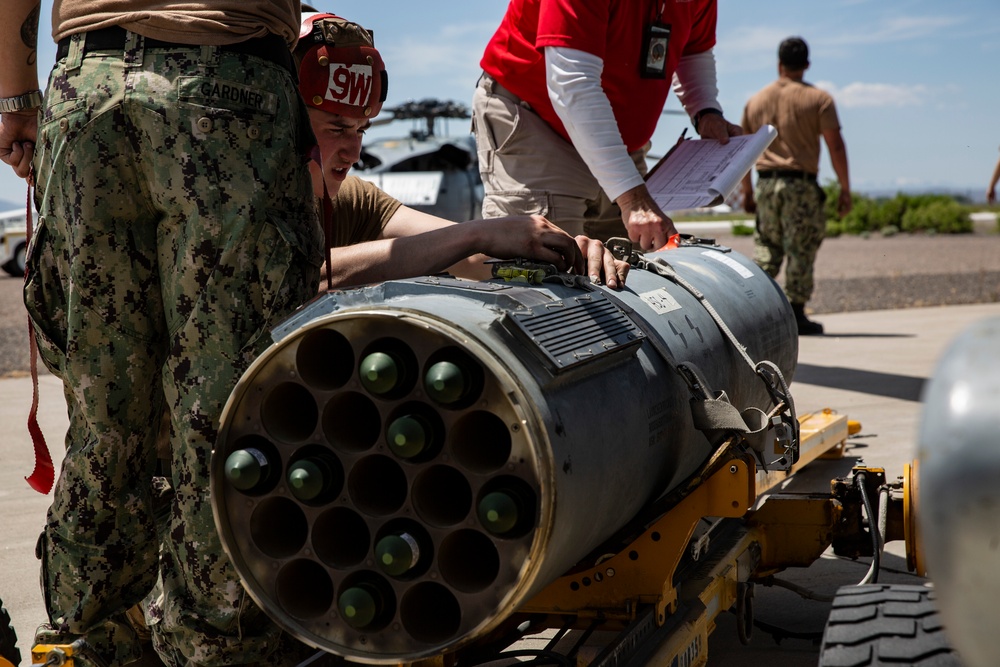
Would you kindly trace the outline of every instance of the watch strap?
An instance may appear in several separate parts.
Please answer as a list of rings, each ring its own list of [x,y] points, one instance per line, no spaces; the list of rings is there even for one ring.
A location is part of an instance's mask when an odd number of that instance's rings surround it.
[[[14,112],[31,110],[36,109],[42,106],[43,98],[40,90],[34,90],[17,96],[4,98],[0,98],[0,114]]]
[[[695,131],[699,131],[699,125],[702,118],[707,115],[716,115],[723,116],[723,112],[717,108],[707,107],[697,112],[692,119]]]

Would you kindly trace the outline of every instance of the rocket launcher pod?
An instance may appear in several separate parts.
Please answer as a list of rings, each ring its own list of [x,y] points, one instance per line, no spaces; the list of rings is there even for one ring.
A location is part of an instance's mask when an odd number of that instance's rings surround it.
[[[211,492],[217,524],[226,550],[251,595],[278,624],[309,645],[365,663],[386,664],[416,661],[456,650],[488,634],[545,587],[587,557],[658,498],[677,487],[712,456],[729,426],[712,415],[721,407],[760,423],[754,451],[759,467],[792,465],[797,445],[794,418],[774,427],[775,388],[791,382],[797,354],[797,332],[791,308],[777,284],[746,257],[704,242],[645,256],[650,265],[633,267],[626,288],[614,292],[573,276],[556,275],[539,284],[461,281],[445,277],[411,279],[321,295],[272,332],[276,341],[245,373],[226,406],[212,463]],[[248,440],[266,440],[275,453],[276,483],[265,492],[248,493],[227,474],[226,460]],[[335,493],[316,503],[291,485],[308,477],[310,488],[328,488],[312,478],[322,467],[288,476],[288,468],[304,457],[302,450],[321,451],[336,462]],[[384,539],[404,532],[421,537],[418,553],[407,556],[399,539]]]

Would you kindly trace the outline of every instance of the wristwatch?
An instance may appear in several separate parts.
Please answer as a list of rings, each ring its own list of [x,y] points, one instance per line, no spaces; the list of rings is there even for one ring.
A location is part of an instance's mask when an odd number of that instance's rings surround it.
[[[0,98],[0,114],[14,112],[31,110],[36,109],[42,106],[43,100],[42,94],[40,90],[34,90],[17,96],[4,98]]]
[[[723,116],[723,112],[717,108],[708,107],[699,111],[693,116],[692,123],[696,132],[699,131],[700,120],[707,115],[716,115]]]

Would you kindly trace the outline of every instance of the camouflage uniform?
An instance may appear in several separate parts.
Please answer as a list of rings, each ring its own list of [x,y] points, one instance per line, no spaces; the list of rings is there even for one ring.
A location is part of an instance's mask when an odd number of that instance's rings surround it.
[[[755,193],[757,207],[754,261],[772,277],[778,276],[783,259],[787,257],[785,273],[785,294],[792,304],[803,304],[809,301],[813,291],[814,261],[825,235],[824,192],[815,181],[798,178],[771,177],[759,179]]]
[[[121,614],[151,591],[159,572],[163,586],[161,616],[153,626],[154,640],[168,663],[210,665],[260,661],[275,649],[280,632],[247,597],[216,533],[209,496],[209,462],[223,406],[243,371],[269,342],[268,327],[316,293],[322,255],[321,232],[313,210],[301,131],[307,122],[290,71],[266,60],[209,47],[143,48],[143,39],[129,32],[124,52],[83,52],[78,34],[51,73],[36,149],[38,226],[29,251],[25,298],[45,365],[63,381],[69,414],[66,453],[38,550],[42,563],[42,583],[51,627],[42,626],[37,642],[83,635],[107,658],[120,665],[138,656],[135,636]],[[156,471],[156,426],[164,409],[170,413],[173,499],[161,552],[152,514],[151,479]]]

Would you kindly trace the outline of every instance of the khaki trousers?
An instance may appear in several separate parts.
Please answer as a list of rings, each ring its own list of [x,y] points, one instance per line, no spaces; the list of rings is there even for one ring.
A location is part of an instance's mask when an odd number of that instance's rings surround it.
[[[573,236],[583,234],[603,241],[613,237],[628,237],[619,207],[609,199],[573,145],[556,132],[525,103],[485,73],[481,78],[473,97],[473,130],[476,136],[479,166],[485,192],[482,214],[484,218],[532,214],[541,214]],[[645,175],[647,146],[630,154],[639,172]]]

